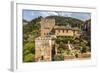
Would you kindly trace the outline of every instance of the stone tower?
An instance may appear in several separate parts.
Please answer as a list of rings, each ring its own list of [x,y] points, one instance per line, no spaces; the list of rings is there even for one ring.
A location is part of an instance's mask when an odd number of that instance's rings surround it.
[[[35,60],[38,61],[51,61],[51,54],[52,46],[52,42],[51,37],[43,37],[41,36],[35,39]]]
[[[55,25],[55,19],[49,18],[45,18],[41,19],[41,23],[40,21],[41,27],[41,36],[49,35],[50,32]]]
[[[42,18],[40,23],[41,25],[41,36],[40,36],[36,38],[35,39],[35,60],[38,61],[51,61],[52,59],[52,43],[53,45],[52,37],[53,36],[49,35],[52,29],[55,25],[55,19],[49,18]]]

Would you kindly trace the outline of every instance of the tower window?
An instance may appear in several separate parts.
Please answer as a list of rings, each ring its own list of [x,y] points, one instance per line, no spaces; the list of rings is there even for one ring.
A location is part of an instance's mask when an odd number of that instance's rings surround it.
[[[41,56],[41,60],[45,59],[43,57],[43,56]]]

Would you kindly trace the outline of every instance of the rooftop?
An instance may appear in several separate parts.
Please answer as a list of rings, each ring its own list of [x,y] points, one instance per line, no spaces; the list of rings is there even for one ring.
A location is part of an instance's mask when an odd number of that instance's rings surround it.
[[[76,27],[73,28],[69,26],[54,26],[55,31],[57,28],[58,30],[61,29],[71,30],[75,30],[79,31],[80,30]]]

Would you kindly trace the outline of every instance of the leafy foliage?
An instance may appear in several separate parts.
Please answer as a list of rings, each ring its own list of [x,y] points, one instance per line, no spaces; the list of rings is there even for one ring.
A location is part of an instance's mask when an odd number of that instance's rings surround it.
[[[23,60],[24,62],[31,61],[36,61],[34,59],[35,49],[35,45],[32,43],[27,43],[24,45],[23,54]]]
[[[36,39],[34,38],[40,35],[40,29],[39,31],[40,27],[40,23],[39,23],[41,18],[43,17],[38,17],[38,18],[31,20],[33,21],[28,22],[28,24],[24,25],[23,26],[23,62],[34,62],[35,60],[35,41],[34,40]],[[25,21],[25,20],[24,19],[24,21]]]
[[[30,54],[32,53],[25,55],[24,58],[24,62],[34,62],[35,61],[34,54]]]

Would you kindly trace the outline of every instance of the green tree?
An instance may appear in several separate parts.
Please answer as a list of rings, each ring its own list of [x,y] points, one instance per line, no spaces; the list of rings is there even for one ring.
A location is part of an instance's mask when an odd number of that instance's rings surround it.
[[[31,62],[29,61],[34,61],[35,48],[35,44],[33,43],[26,43],[23,48],[24,48],[23,51],[23,61],[25,62],[29,62],[27,61]]]
[[[24,58],[24,62],[34,62],[35,60],[34,56],[35,58],[34,54],[28,53],[30,54],[25,55]]]

